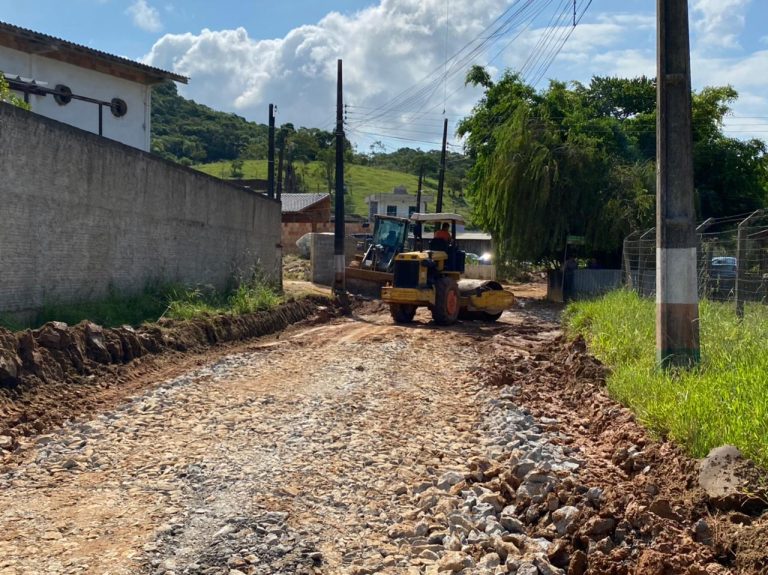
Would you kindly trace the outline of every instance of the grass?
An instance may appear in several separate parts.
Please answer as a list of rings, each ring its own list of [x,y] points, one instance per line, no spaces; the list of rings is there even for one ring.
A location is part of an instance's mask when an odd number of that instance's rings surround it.
[[[735,444],[745,455],[764,467],[768,467],[768,352],[768,307],[758,304],[748,304],[743,322],[737,319],[732,305],[705,301],[700,303],[700,322],[702,362],[696,369],[665,372],[657,368],[655,353],[655,304],[630,292],[617,291],[597,301],[573,303],[568,307],[565,319],[570,333],[584,335],[592,352],[612,370],[606,384],[612,396],[632,409],[643,423],[659,435],[676,441],[695,457],[704,456],[711,448],[725,444]]]
[[[240,315],[270,309],[282,302],[281,296],[268,284],[260,281],[253,281],[241,284],[229,293],[218,292],[214,290],[197,288],[191,289],[174,289],[170,294],[167,310],[165,317],[188,320],[208,315],[227,314]]]
[[[345,179],[351,195],[355,214],[364,216],[368,214],[368,208],[364,198],[370,195],[380,193],[391,193],[396,186],[405,186],[409,194],[415,196],[418,184],[418,176],[401,172],[368,166],[345,165]],[[328,191],[323,172],[323,165],[319,162],[312,162],[306,165],[297,164],[296,169],[306,183],[307,191],[324,193]],[[259,178],[267,179],[267,160],[245,160],[243,167],[243,179]],[[231,162],[218,162],[195,166],[196,169],[213,176],[226,179],[230,178]],[[444,211],[455,211],[469,219],[471,209],[465,202],[456,200],[446,195],[444,199]],[[424,185],[424,193],[434,196],[433,202],[427,207],[434,212],[437,191],[437,181],[427,178]]]
[[[207,315],[228,314],[238,315],[271,309],[284,300],[269,283],[256,279],[241,283],[230,290],[218,291],[211,287],[149,286],[141,294],[128,296],[112,290],[104,300],[87,303],[46,305],[30,322],[19,322],[8,316],[0,316],[0,326],[15,331],[37,327],[49,321],[62,321],[72,326],[86,319],[109,328],[124,325],[138,326],[143,323],[156,321],[162,317],[185,320],[199,318]]]

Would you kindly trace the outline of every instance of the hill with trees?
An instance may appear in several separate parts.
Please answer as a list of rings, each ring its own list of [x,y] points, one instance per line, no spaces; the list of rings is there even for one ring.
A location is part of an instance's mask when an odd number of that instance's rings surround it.
[[[179,95],[175,83],[169,82],[153,89],[152,126],[152,152],[172,161],[197,166],[203,171],[225,179],[266,178],[268,125],[247,121],[238,115],[216,111]],[[387,154],[381,145],[372,147],[369,153],[360,153],[346,140],[345,155],[348,166],[359,166],[347,170],[347,182],[352,198],[349,205],[359,215],[365,215],[364,196],[371,193],[391,191],[395,185],[404,185],[415,194],[417,175],[423,169],[425,177],[425,191],[435,193],[439,171],[440,152],[436,150],[424,151],[405,147]],[[316,128],[296,127],[289,122],[276,128],[276,145],[285,151],[284,180],[287,192],[333,191],[335,187],[335,133]],[[468,215],[469,211],[464,195],[467,171],[472,164],[465,155],[448,152],[445,184],[446,203]]]

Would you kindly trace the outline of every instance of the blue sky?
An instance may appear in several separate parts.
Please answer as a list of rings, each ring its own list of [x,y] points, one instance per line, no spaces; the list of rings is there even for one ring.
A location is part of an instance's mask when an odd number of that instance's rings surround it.
[[[587,82],[592,75],[655,75],[655,0],[581,0],[577,0],[578,13],[586,10],[576,29],[569,34],[571,0],[255,0],[85,0],[20,2],[16,0],[0,0],[0,20],[191,76],[191,82],[181,93],[205,104],[264,122],[268,103],[278,105],[278,121],[330,129],[333,125],[335,59],[344,59],[348,134],[362,152],[375,140],[382,140],[389,150],[400,146],[433,147],[439,141],[444,109],[452,127],[476,102],[481,92],[463,87],[463,76],[470,63],[489,64],[495,73],[507,67],[523,70],[525,79],[543,87],[549,78]],[[690,0],[693,86],[731,83],[741,95],[726,126],[734,137],[767,137],[768,130],[768,32],[768,3],[764,0]],[[496,39],[480,45],[493,28],[494,19],[503,14],[512,20]],[[553,62],[547,66],[546,58],[565,35],[569,37]]]

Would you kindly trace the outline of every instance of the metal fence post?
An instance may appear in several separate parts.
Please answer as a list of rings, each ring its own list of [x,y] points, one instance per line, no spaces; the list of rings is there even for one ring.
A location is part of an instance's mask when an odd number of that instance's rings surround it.
[[[656,232],[656,228],[652,227],[645,232],[639,237],[638,242],[639,247],[638,254],[638,281],[640,289],[640,293],[642,296],[649,295],[645,293],[646,275],[649,259],[655,263],[655,247],[651,250],[645,250],[644,242],[647,241],[646,237]],[[655,293],[655,264],[654,266],[654,289],[651,290],[651,293]],[[645,252],[651,251],[650,258],[648,253]]]
[[[746,270],[747,238],[747,225],[754,219],[762,214],[764,210],[756,210],[745,219],[738,224],[737,245],[737,269],[735,287],[736,313],[739,318],[743,318],[744,312],[745,276]]]
[[[715,218],[710,217],[696,227],[695,231],[697,239],[697,277],[700,284],[698,287],[699,297],[703,297],[707,295],[709,279],[709,272],[711,256],[709,247],[705,245],[703,238],[705,231],[716,222]]]
[[[626,236],[623,242],[623,259],[625,271],[625,284],[629,290],[634,290],[631,260],[629,252],[630,243],[633,241],[633,237],[640,234],[640,231],[632,231],[628,236]]]

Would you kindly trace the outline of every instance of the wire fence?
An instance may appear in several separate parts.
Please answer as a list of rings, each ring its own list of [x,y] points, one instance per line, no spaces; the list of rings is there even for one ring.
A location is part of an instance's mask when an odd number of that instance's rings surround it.
[[[699,298],[734,303],[738,314],[743,313],[744,302],[760,302],[768,305],[768,210],[759,210],[753,213],[718,219],[710,218],[697,226],[697,269]],[[645,297],[656,297],[656,229],[652,228],[631,234],[625,238],[623,249],[622,278],[625,285]]]

